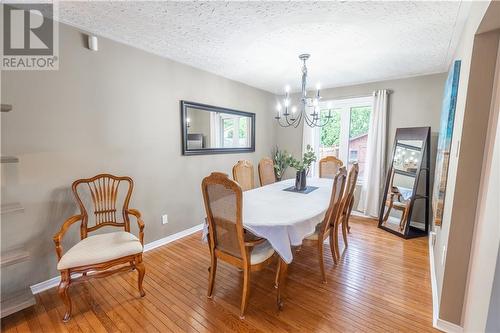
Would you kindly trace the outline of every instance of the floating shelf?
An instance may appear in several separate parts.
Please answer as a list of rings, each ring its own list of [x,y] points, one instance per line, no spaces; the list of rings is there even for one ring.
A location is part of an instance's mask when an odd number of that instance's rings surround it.
[[[0,162],[3,163],[18,163],[20,159],[14,156],[1,156],[0,158]]]
[[[19,212],[23,212],[24,210],[24,209],[21,204],[17,202],[15,202],[11,203],[1,204],[1,208],[0,213],[2,214],[6,214]]]
[[[35,304],[36,301],[29,287],[21,291],[15,293],[9,296],[3,295],[4,296],[1,301],[1,319],[9,315],[22,310],[31,306]]]
[[[8,104],[1,104],[1,112],[8,112],[12,110],[12,105]]]
[[[3,267],[12,265],[28,260],[30,256],[28,252],[22,249],[19,249],[10,251],[1,254],[0,266],[3,268]]]

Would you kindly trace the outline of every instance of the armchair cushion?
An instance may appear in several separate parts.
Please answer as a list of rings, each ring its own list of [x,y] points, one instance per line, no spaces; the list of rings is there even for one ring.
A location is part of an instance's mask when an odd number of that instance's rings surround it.
[[[254,247],[251,253],[250,259],[251,265],[253,265],[261,263],[273,256],[274,252],[275,252],[269,242],[266,241],[260,244],[259,244]]]
[[[60,270],[101,263],[143,252],[143,247],[138,238],[134,235],[128,232],[123,231],[115,232],[91,236],[80,241],[66,252],[62,257],[57,266],[57,269]]]

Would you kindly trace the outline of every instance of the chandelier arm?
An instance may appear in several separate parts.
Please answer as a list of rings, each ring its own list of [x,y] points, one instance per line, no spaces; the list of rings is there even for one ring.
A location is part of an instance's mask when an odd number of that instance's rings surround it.
[[[295,123],[294,124],[294,128],[296,128],[300,125],[303,115],[303,113],[301,112],[298,118],[297,118]]]

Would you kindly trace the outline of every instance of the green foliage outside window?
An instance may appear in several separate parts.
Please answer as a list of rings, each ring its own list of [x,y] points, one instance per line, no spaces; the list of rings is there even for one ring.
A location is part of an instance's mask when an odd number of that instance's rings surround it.
[[[358,137],[358,136],[369,133],[368,132],[370,119],[371,107],[355,107],[351,109],[351,113],[350,134],[350,138]]]
[[[340,145],[340,123],[341,125],[340,116],[340,109],[332,109],[331,112],[332,118],[329,123],[321,128],[321,132],[320,137],[322,147],[334,147]],[[324,118],[329,114],[329,110],[321,110],[321,117]]]
[[[331,109],[332,120],[327,125],[321,128],[320,141],[321,139],[321,146],[326,147],[338,147],[340,144],[340,136],[341,124],[340,109]],[[350,115],[350,129],[349,137],[352,138],[368,133],[370,119],[371,107],[352,107]],[[321,118],[327,117],[329,109],[321,110]]]

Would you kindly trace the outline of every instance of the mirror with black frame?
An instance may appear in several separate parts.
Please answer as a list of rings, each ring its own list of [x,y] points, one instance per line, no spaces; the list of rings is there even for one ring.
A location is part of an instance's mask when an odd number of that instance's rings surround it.
[[[255,151],[255,114],[241,111],[186,101],[181,101],[182,150],[183,155],[191,155],[210,154],[251,152]]]
[[[427,235],[429,228],[429,203],[430,137],[430,127],[416,127],[412,128],[397,128],[391,161],[386,180],[385,189],[380,211],[379,222],[379,227],[405,238],[410,238]]]

